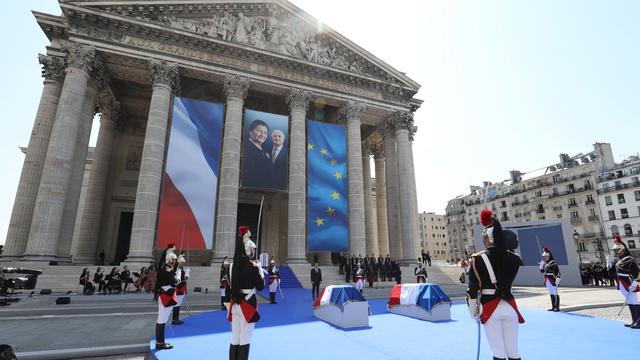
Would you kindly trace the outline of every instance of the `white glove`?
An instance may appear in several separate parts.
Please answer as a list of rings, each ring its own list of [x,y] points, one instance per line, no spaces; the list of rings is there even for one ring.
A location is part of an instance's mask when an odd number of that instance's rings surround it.
[[[186,268],[185,273],[185,277],[187,280],[190,276],[191,271],[190,268]]]
[[[561,280],[560,276],[559,278],[558,276],[556,279],[556,288],[558,286]]]
[[[544,261],[540,261],[539,264],[540,270],[543,271],[544,269],[545,263]]]
[[[631,284],[630,285],[629,290],[630,294],[632,292],[637,292],[637,288],[639,284],[636,280],[633,280]]]
[[[467,296],[467,302],[469,313],[471,318],[477,322],[480,321],[480,311],[477,300],[475,299],[471,299]]]

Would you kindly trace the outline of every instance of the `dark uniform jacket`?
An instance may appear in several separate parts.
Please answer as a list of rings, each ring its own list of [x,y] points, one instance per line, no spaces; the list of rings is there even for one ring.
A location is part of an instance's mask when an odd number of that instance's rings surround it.
[[[630,286],[633,281],[639,279],[639,269],[638,265],[636,261],[632,256],[627,254],[617,261],[615,265],[617,274],[616,280],[618,284],[625,288],[628,292]]]
[[[234,304],[240,306],[245,319],[249,323],[257,322],[260,318],[257,307],[257,299],[255,294],[249,295],[243,293],[242,290],[250,290],[255,289],[259,292],[265,288],[264,279],[261,274],[262,269],[253,265],[249,258],[243,256],[239,262],[240,263],[233,263],[230,267],[230,271],[231,275],[230,279],[232,285],[234,280],[232,277],[234,271],[232,267],[239,266],[240,268],[238,273],[240,278],[238,283],[240,285],[238,289],[231,288],[232,296],[230,309]],[[231,311],[229,311],[227,318],[230,322],[232,320],[231,315]]]
[[[558,264],[557,263],[554,259],[551,259],[547,262],[545,262],[544,268],[540,270],[544,275],[545,279],[549,279],[550,283],[554,286],[556,285],[556,280],[560,277],[560,273]]]

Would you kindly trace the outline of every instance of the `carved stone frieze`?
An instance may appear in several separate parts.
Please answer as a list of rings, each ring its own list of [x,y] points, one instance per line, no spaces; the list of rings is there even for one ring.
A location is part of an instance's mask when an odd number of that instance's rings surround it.
[[[121,32],[108,29],[97,28],[92,26],[87,26],[77,25],[72,23],[70,26],[70,32],[75,33],[75,34],[92,38],[110,41],[120,42],[124,42],[125,35]]]
[[[295,88],[291,88],[288,95],[286,98],[287,103],[292,111],[295,109],[301,109],[306,112],[309,104],[309,93],[303,90]]]
[[[372,68],[359,56],[340,44],[319,32],[316,27],[294,15],[283,13],[266,16],[248,16],[242,13],[232,14],[228,12],[220,14],[215,14],[207,18],[183,18],[172,16],[162,16],[155,20],[145,19],[150,22],[157,22],[170,27],[229,42],[250,46],[269,51],[361,74],[367,74],[382,77],[383,72],[377,72]],[[395,81],[394,77],[388,76],[384,79],[390,82]]]
[[[242,76],[234,75],[227,75],[224,80],[224,84],[223,91],[226,99],[233,98],[240,98],[243,102],[247,95],[250,84],[250,80]]]
[[[91,46],[87,46],[65,40],[62,44],[63,50],[68,54],[66,61],[67,67],[76,68],[84,71],[89,74],[90,74],[99,66],[100,60],[96,52],[95,48]]]
[[[358,102],[353,101],[349,101],[340,109],[338,115],[341,119],[345,121],[360,120],[361,114],[366,111],[366,105]]]
[[[46,80],[50,80],[62,83],[64,79],[65,73],[65,62],[63,58],[41,54],[39,54],[38,58],[39,62],[42,66],[42,75]]]
[[[158,84],[165,85],[172,89],[174,92],[177,86],[179,72],[179,68],[177,64],[169,62],[163,60],[151,59],[149,62],[149,68],[151,72],[152,80],[152,84],[154,85]]]

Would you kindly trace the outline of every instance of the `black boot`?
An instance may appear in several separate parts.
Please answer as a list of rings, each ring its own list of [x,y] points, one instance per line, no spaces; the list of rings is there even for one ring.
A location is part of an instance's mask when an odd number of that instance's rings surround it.
[[[560,299],[559,295],[555,295],[555,305],[554,310],[555,312],[559,312],[560,311],[559,307],[560,303]]]
[[[245,344],[247,345],[241,345],[238,347],[238,351],[237,355],[236,360],[248,360],[249,356],[249,352],[250,344]]]
[[[630,328],[635,329],[640,329],[640,305],[631,305],[632,309],[632,314],[635,313],[635,321],[632,317],[633,324],[630,325]]]
[[[494,356],[493,359],[494,360],[505,360],[507,359],[501,358],[499,358]]]
[[[170,344],[165,342],[165,324],[156,324],[156,342],[155,349],[158,350],[172,349],[174,347]]]
[[[175,306],[173,309],[173,313],[172,324],[175,325],[180,325],[184,323],[184,321],[181,321],[179,318],[180,307],[179,306]]]
[[[633,306],[634,305],[628,305],[631,315],[631,319],[632,319],[630,323],[625,323],[624,326],[627,327],[631,327],[635,322],[635,312]]]
[[[221,310],[226,310],[226,308],[224,304],[224,302],[225,302],[223,297],[221,297]]]
[[[276,293],[274,292],[270,292],[270,303],[272,304],[276,304]]]
[[[230,344],[229,351],[229,360],[235,360],[238,358],[237,356],[239,345],[234,345]]]
[[[548,311],[554,311],[555,309],[555,297],[554,295],[550,295],[552,307],[549,309],[546,310]]]

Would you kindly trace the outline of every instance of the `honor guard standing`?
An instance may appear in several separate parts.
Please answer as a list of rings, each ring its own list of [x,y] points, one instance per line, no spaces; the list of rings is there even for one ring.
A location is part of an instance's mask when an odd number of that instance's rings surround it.
[[[257,305],[256,290],[260,291],[264,289],[264,272],[255,258],[256,244],[250,239],[251,233],[248,226],[240,226],[238,232],[239,238],[236,244],[233,263],[230,265],[231,297],[227,319],[231,322],[232,334],[229,351],[229,360],[247,360],[249,355],[250,341],[256,323],[260,318]]]
[[[173,308],[177,303],[177,296],[175,287],[177,283],[176,274],[176,269],[175,265],[177,257],[173,251],[167,251],[162,267],[158,269],[157,281],[158,293],[158,315],[156,325],[156,343],[155,348],[158,350],[170,349],[174,347],[170,344],[165,342],[165,327]]]
[[[221,310],[226,310],[225,303],[228,303],[230,301],[230,297],[229,266],[229,262],[226,256],[225,256],[222,263],[221,267],[220,276],[220,281],[221,303]]]
[[[268,270],[269,278],[269,284],[270,304],[276,304],[276,292],[280,284],[280,276],[279,269],[276,265],[274,260],[271,260]]]
[[[417,279],[417,283],[426,283],[427,281],[427,273],[426,269],[421,261],[418,261],[417,266],[415,269],[415,274]]]
[[[508,359],[513,360],[520,359],[518,348],[518,338],[519,324],[524,322],[511,291],[512,284],[522,263],[520,257],[511,250],[517,248],[517,238],[514,232],[503,230],[492,210],[485,209],[480,212],[480,221],[484,228],[482,235],[486,250],[473,254],[470,259],[471,267],[467,300],[471,317],[483,325],[494,359]]]
[[[359,293],[363,293],[364,283],[364,271],[362,267],[360,262],[359,261],[357,265],[357,269],[355,272],[355,287],[361,292]]]
[[[560,274],[559,267],[548,247],[544,247],[541,255],[543,260],[540,263],[540,272],[544,274],[544,282],[550,295],[552,307],[547,311],[553,311],[558,312],[559,310],[560,299],[558,293],[558,288],[560,280]]]
[[[176,287],[177,300],[177,304],[173,307],[173,313],[172,324],[176,325],[180,325],[185,322],[179,319],[180,307],[183,302],[187,292],[187,281],[190,275],[190,269],[186,265],[186,260],[184,256],[180,255],[177,261],[176,275],[176,279],[178,279],[178,283]]]
[[[640,291],[640,286],[639,267],[634,257],[630,253],[626,245],[617,234],[614,239],[614,244],[613,249],[619,257],[615,264],[617,275],[616,281],[618,285],[619,290],[625,299],[625,304],[628,304],[632,319],[631,323],[624,325],[635,329],[640,329],[640,305],[638,299],[638,291]]]

